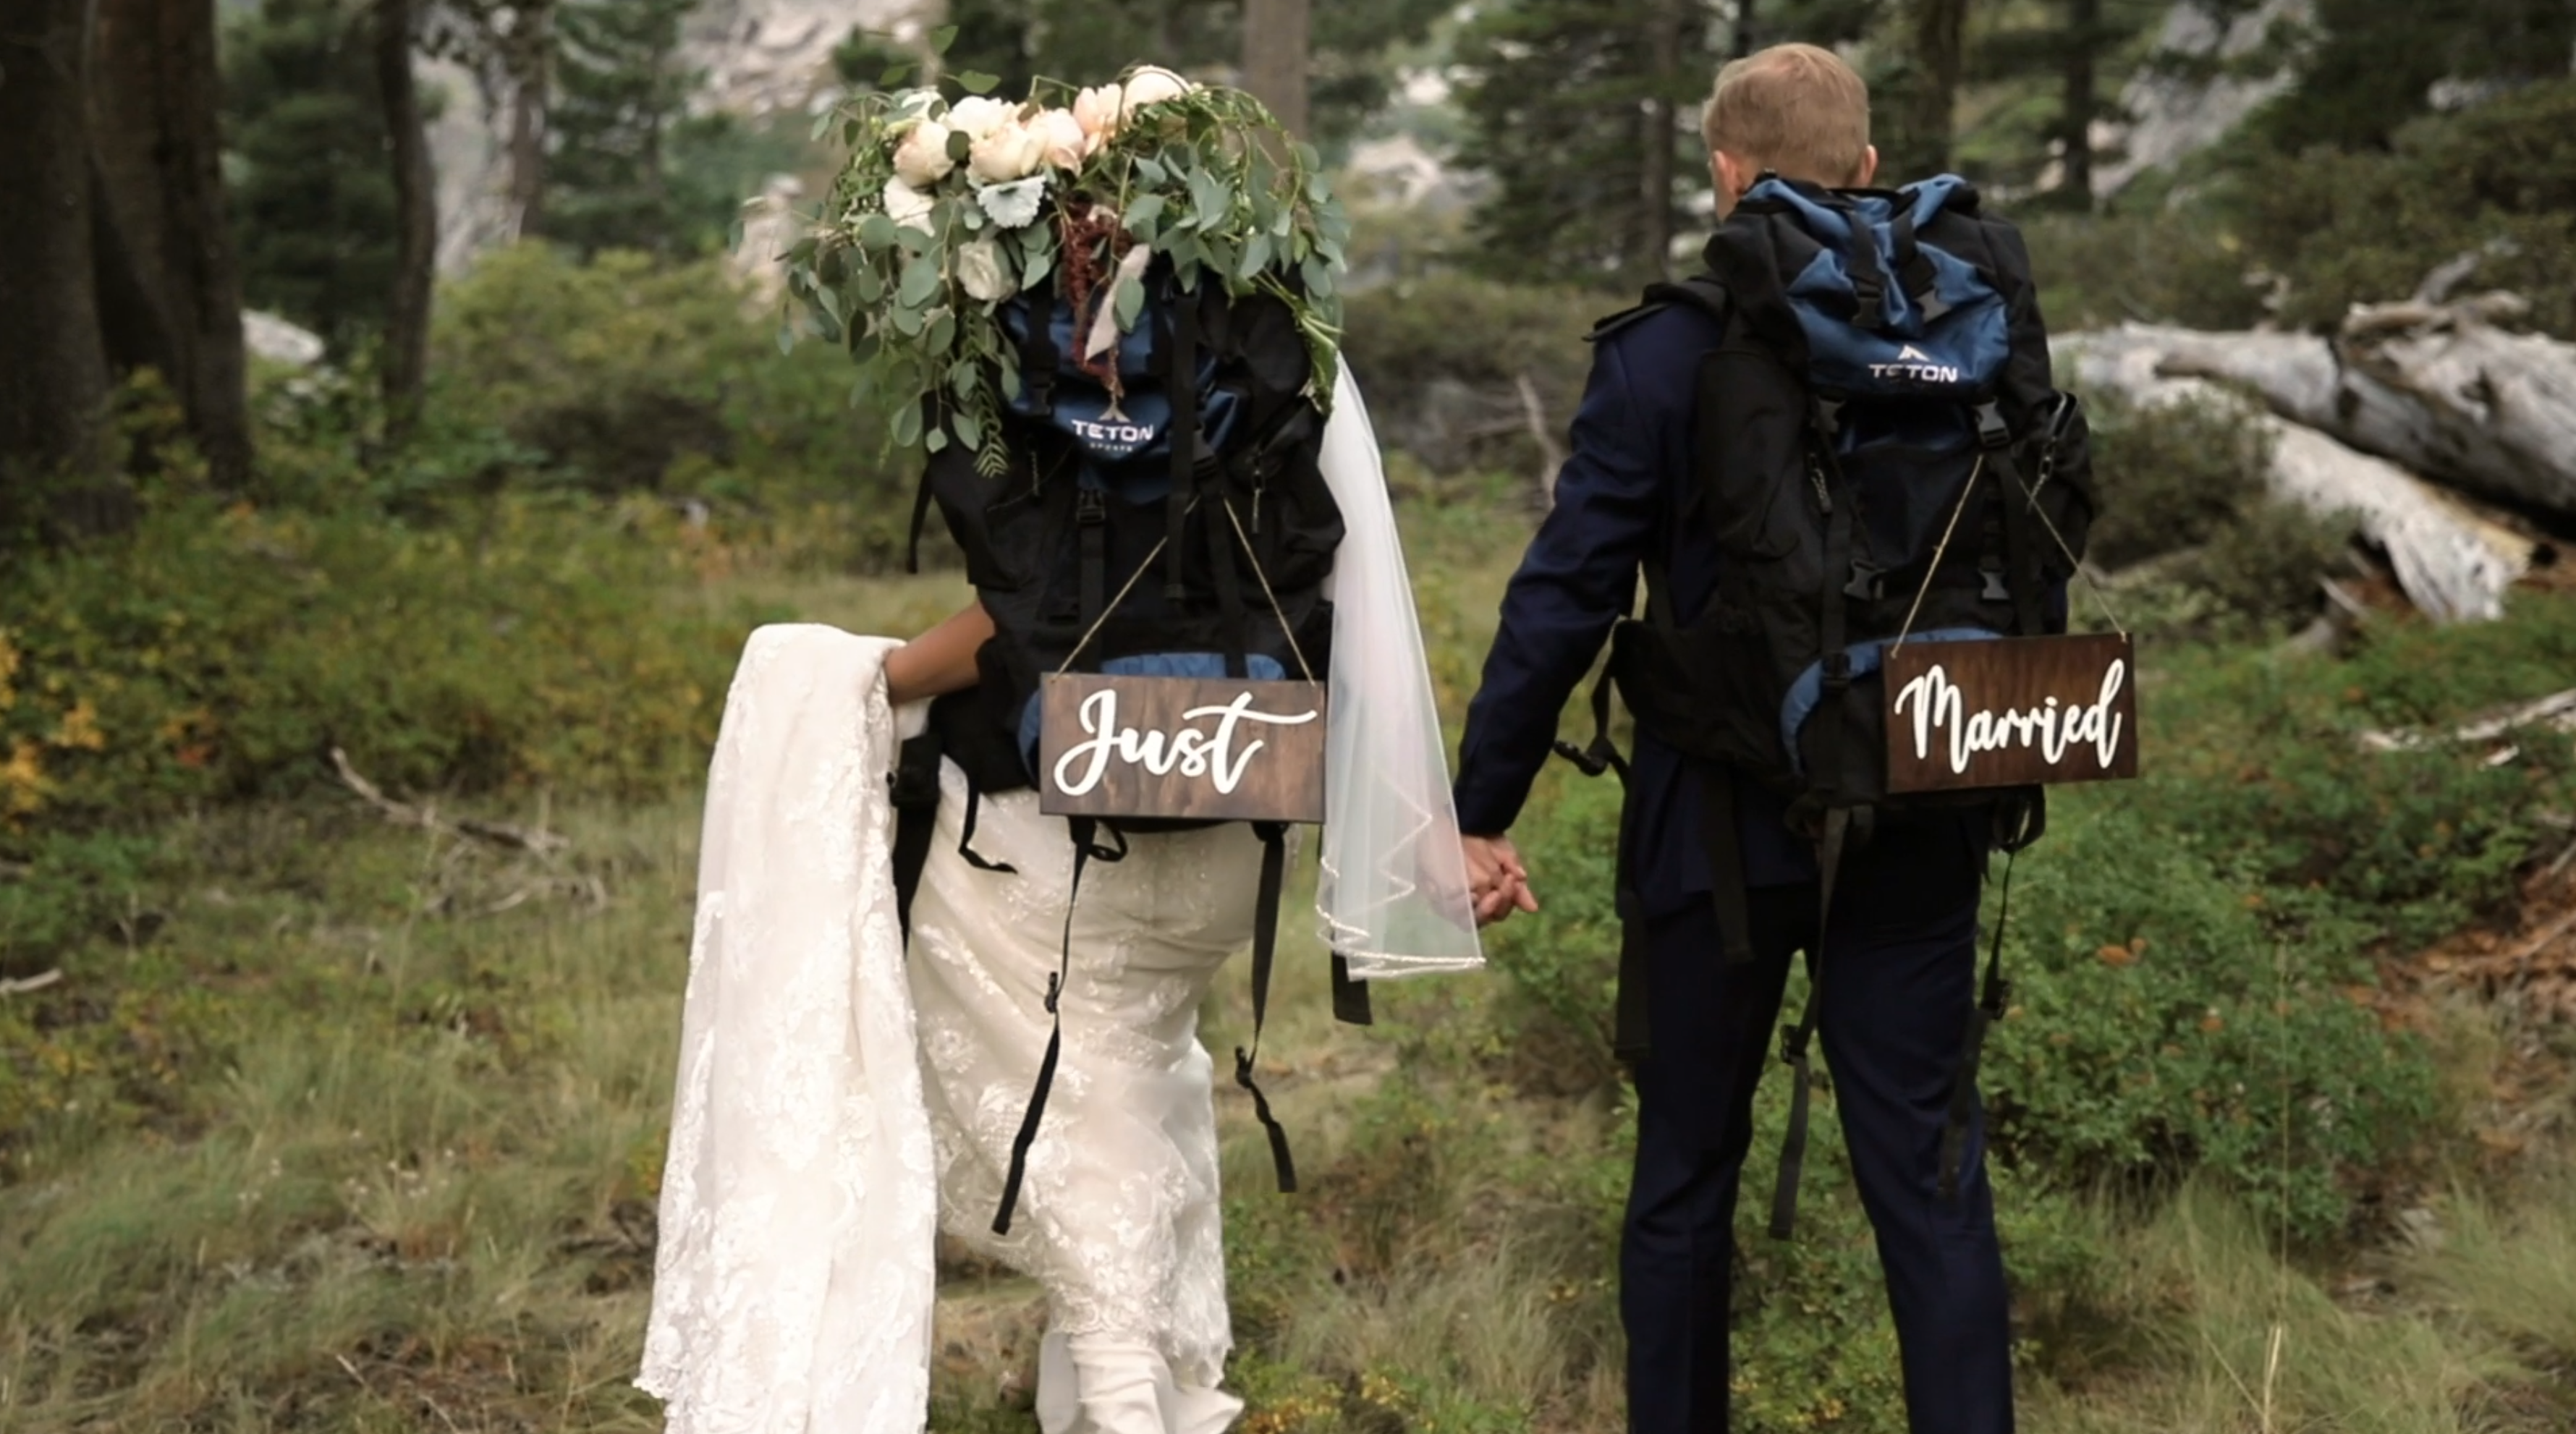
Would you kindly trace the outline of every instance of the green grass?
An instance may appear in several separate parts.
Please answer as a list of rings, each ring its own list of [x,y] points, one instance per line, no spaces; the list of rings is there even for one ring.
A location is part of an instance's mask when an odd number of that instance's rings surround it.
[[[103,925],[63,955],[60,985],[0,1000],[0,1430],[652,1430],[660,1410],[634,1390],[694,875],[695,792],[617,806],[508,791],[471,800],[477,815],[554,825],[573,844],[549,859],[394,827],[340,796],[216,808],[121,833],[97,864]],[[1221,1088],[1237,1384],[1256,1434],[1605,1429],[1620,1420],[1620,1357],[1611,1261],[1630,1130],[1624,1095],[1599,1052],[1609,928],[1597,906],[1609,792],[1548,776],[1528,834],[1551,910],[1495,942],[1496,975],[1390,987],[1369,1032],[1331,1023],[1321,951],[1292,927],[1265,1052],[1267,1083],[1295,1137],[1306,1193],[1272,1195],[1265,1147],[1239,1093]],[[2178,1179],[2133,1181],[2108,1157],[2080,1179],[2038,1156],[2002,1179],[2024,1326],[2025,1428],[2066,1433],[2563,1430],[2576,1416],[2576,1186],[2549,1174],[2485,1180],[2434,1135],[2410,1140],[2376,1189],[2433,1210],[2439,1244],[2393,1250],[2370,1219],[2282,1242],[2277,1113],[2292,1059],[2403,1065],[2445,1113],[2501,1059],[2490,1013],[2470,1011],[2463,1039],[2350,1047],[2293,1021],[2167,1058],[2150,1043],[2123,1059],[2217,1062],[2256,1088],[2194,1129],[2212,1155],[2151,1144]],[[2533,804],[2558,798],[2562,756],[2498,777],[2469,759],[2368,765],[2327,736],[2529,694],[2567,670],[2572,609],[2540,603],[2486,632],[2400,634],[2343,667],[2212,651],[2176,654],[2149,698],[2160,776],[2131,793],[2070,800],[2063,843],[2025,867],[2035,917],[2020,940],[2040,993],[1998,1060],[2039,1102],[2083,1096],[2049,1037],[2124,1052],[2123,990],[2162,1012],[2173,991],[2146,983],[2171,950],[2184,995],[2227,963],[2253,963],[2227,997],[2253,1021],[2278,992],[2285,951],[2327,975],[2498,908]],[[1899,1430],[1884,1302],[1829,1115],[1820,1118],[1800,1242],[1783,1250],[1748,1228],[1737,1390],[1747,1429]],[[1028,1282],[961,1262],[943,1288],[935,1427],[1024,1430],[1043,1300]],[[1518,531],[1465,502],[1406,514],[1438,684],[1452,712],[1471,684]],[[750,570],[685,590],[672,601],[892,632],[918,628],[960,600],[956,583],[783,577]],[[2162,887],[2079,881],[2076,868],[2196,829]],[[1207,1012],[1211,1048],[1246,1034],[1241,977],[1228,975]],[[2094,954],[2137,911],[2156,921],[2143,961],[2114,969]],[[2102,1102],[2102,1151],[2155,1124],[2166,1107]],[[1786,1092],[1771,1083],[1747,1188],[1763,1188]],[[2338,1167],[2300,1189],[2313,1202],[2371,1194]],[[2311,876],[2299,858],[2340,832],[2346,858]],[[2315,1136],[2299,1160],[2381,1153]]]

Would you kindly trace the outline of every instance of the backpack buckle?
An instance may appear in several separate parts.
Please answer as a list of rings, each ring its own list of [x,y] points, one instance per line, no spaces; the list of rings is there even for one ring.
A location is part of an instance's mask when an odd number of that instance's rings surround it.
[[[1999,560],[1990,557],[1980,564],[1980,570],[1984,580],[1984,586],[1980,596],[1982,601],[1995,602],[2008,602],[2012,600],[2012,595],[2007,585],[2005,569]]]
[[[1855,560],[1852,566],[1852,576],[1843,591],[1847,598],[1862,601],[1876,601],[1884,598],[1886,594],[1884,571],[1860,560]]]
[[[1102,525],[1107,521],[1108,507],[1105,490],[1087,485],[1077,487],[1076,495],[1075,518],[1077,523],[1086,527]]]
[[[2010,430],[1996,403],[1988,402],[1978,406],[1975,411],[1979,443],[1989,452],[2007,448],[2011,442]]]

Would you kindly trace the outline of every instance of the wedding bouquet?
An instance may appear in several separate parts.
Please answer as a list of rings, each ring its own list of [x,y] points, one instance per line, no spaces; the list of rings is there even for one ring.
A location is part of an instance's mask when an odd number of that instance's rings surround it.
[[[1324,406],[1333,392],[1341,313],[1336,283],[1350,229],[1310,146],[1293,142],[1259,100],[1238,90],[1197,85],[1166,69],[1141,65],[1109,85],[1081,89],[1041,80],[1024,103],[926,88],[864,94],[836,115],[851,156],[835,183],[821,228],[788,253],[789,289],[824,338],[844,344],[866,367],[856,398],[875,393],[893,401],[895,442],[936,452],[961,444],[989,476],[1006,467],[1001,411],[1021,394],[1018,354],[1002,324],[1002,309],[1037,290],[1071,305],[1083,356],[1115,391],[1119,339],[1145,315],[1157,259],[1181,293],[1215,281],[1236,297],[1268,293],[1292,310],[1312,357],[1311,399]]]

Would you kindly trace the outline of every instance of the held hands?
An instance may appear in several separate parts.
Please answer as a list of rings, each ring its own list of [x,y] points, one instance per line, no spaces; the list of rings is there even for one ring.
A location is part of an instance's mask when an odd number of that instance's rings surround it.
[[[1528,884],[1528,874],[1510,840],[1502,837],[1464,836],[1462,842],[1477,925],[1484,927],[1505,919],[1514,912],[1535,913],[1541,908]]]

